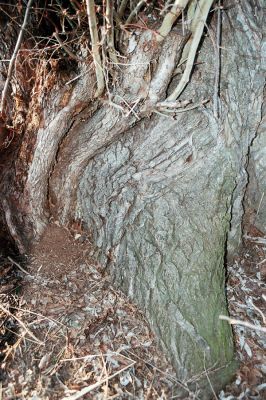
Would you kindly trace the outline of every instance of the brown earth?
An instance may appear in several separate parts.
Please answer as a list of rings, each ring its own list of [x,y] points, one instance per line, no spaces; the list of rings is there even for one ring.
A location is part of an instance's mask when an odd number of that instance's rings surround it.
[[[90,257],[90,245],[88,237],[81,231],[81,227],[72,227],[72,233],[54,224],[49,227],[39,243],[33,248],[26,274],[21,271],[24,276],[19,305],[11,309],[25,326],[19,325],[16,342],[6,350],[5,368],[8,374],[3,390],[3,399],[44,399],[83,398],[94,399],[127,398],[167,399],[174,396],[176,387],[183,386],[177,380],[171,367],[160,350],[144,316],[122,293],[114,289],[104,271]],[[84,398],[80,391],[84,389],[89,392]]]
[[[172,368],[164,356],[142,312],[119,291],[114,289],[106,272],[91,259],[92,249],[89,234],[84,231],[81,224],[76,223],[69,231],[55,224],[50,225],[40,241],[33,249],[26,263],[18,262],[11,257],[1,264],[1,300],[2,376],[3,380],[1,398],[6,399],[106,399],[171,399],[180,398],[180,389],[183,388],[184,398],[188,399],[199,398],[196,393],[190,393],[185,382],[178,381]],[[234,324],[235,342],[241,365],[234,382],[213,398],[224,400],[241,399],[266,399],[266,361],[265,356],[266,334],[255,329],[265,326],[266,297],[265,272],[266,260],[265,256],[266,238],[254,231],[249,233],[242,253],[228,268],[227,294],[231,316],[251,324],[253,329]],[[20,284],[20,294],[15,293]]]

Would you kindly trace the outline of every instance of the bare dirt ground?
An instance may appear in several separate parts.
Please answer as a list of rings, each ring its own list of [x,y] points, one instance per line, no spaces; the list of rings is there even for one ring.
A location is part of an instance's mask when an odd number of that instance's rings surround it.
[[[143,314],[119,291],[114,289],[104,270],[91,259],[89,239],[78,226],[74,226],[71,233],[55,225],[51,225],[39,243],[34,249],[26,265],[11,258],[2,259],[0,267],[0,317],[1,321],[0,336],[2,358],[0,399],[65,400],[86,399],[176,399],[181,386],[188,399],[198,399],[197,394],[190,394],[185,382],[178,381],[173,370],[161,351]],[[266,294],[266,239],[255,231],[250,234],[243,252],[228,268],[227,292],[230,311],[232,317],[250,324],[252,328],[234,324],[235,339],[238,357],[241,363],[233,383],[215,395],[214,399],[266,399],[266,361],[265,357],[266,333],[262,331],[265,326]]]

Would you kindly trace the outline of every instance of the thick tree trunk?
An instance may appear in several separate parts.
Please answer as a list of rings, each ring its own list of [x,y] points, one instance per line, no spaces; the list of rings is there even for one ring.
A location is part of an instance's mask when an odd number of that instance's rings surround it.
[[[266,133],[266,119],[265,96],[264,92],[264,100],[262,110],[262,118],[255,137],[250,148],[248,168],[248,178],[249,182],[245,196],[244,206],[246,211],[245,215],[246,233],[249,234],[249,227],[254,226],[265,234],[266,230]]]
[[[56,82],[56,70],[52,71],[44,83],[50,90],[49,96],[32,100],[27,118],[28,126],[14,166],[4,178],[12,180],[12,186],[1,185],[5,195],[2,207],[6,215],[6,222],[21,251],[26,251],[33,240],[39,237],[52,216],[66,226],[77,220],[83,222],[91,232],[95,245],[95,254],[110,271],[116,284],[143,308],[175,366],[179,378],[203,387],[207,397],[206,369],[214,387],[219,388],[232,376],[234,355],[231,328],[218,317],[226,312],[224,261],[227,247],[233,252],[241,240],[243,204],[247,183],[247,166],[252,142],[256,160],[255,140],[260,123],[263,98],[262,51],[262,6],[246,0],[223,11],[221,70],[220,72],[210,36],[204,39],[192,79],[182,95],[181,100],[190,99],[196,104],[208,99],[209,103],[189,111],[177,113],[174,118],[152,113],[153,105],[164,99],[177,82],[171,79],[186,39],[174,29],[162,44],[155,41],[150,31],[138,32],[130,39],[128,55],[130,59],[112,93],[112,99],[103,103],[93,99],[95,88],[94,72],[85,66],[79,79],[67,85],[68,76]],[[219,119],[214,104],[219,105],[220,111]],[[220,75],[219,93],[215,84]]]

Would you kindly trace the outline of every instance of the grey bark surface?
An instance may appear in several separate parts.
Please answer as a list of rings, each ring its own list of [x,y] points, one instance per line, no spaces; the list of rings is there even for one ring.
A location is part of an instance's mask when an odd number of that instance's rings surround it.
[[[254,156],[262,160],[259,175],[265,174],[265,157],[257,150],[264,140],[257,128],[261,127],[264,79],[262,71],[263,53],[262,23],[263,3],[244,0],[225,10],[223,16],[220,87],[220,120],[215,119],[213,104],[214,83],[217,79],[217,62],[212,42],[209,37],[204,38],[192,79],[181,96],[181,100],[191,99],[196,104],[208,99],[209,103],[194,110],[177,113],[174,118],[155,114],[151,111],[156,102],[165,99],[180,77],[171,78],[178,62],[185,40],[175,28],[162,45],[157,43],[150,32],[136,33],[129,41],[128,49],[129,65],[124,67],[124,75],[119,77],[110,96],[102,105],[93,99],[95,80],[90,72],[86,72],[72,84],[67,104],[62,107],[62,100],[69,91],[67,86],[58,85],[45,104],[43,127],[39,129],[20,201],[21,219],[25,227],[24,243],[40,236],[51,215],[65,225],[74,220],[82,220],[91,232],[95,246],[95,254],[111,273],[117,286],[123,289],[146,313],[164,348],[176,367],[178,378],[193,385],[206,385],[206,369],[215,389],[222,387],[232,376],[234,368],[234,354],[231,330],[227,322],[219,320],[219,314],[227,314],[224,261],[227,249],[233,254],[241,239],[244,195],[247,191],[248,175],[247,168],[251,143]],[[210,388],[208,382],[200,398],[208,397]]]
[[[250,150],[248,169],[249,183],[248,185],[244,203],[247,214],[247,223],[250,223],[256,227],[265,234],[266,232],[266,115],[265,102],[262,111],[263,116]],[[265,52],[265,59],[266,57],[266,50]]]
[[[216,365],[226,365],[233,358],[233,348],[230,329],[219,318],[219,314],[226,314],[224,290],[224,261],[226,245],[232,251],[238,247],[241,237],[243,209],[242,203],[247,184],[247,161],[250,145],[255,137],[261,118],[263,78],[260,60],[261,32],[254,19],[253,33],[245,31],[249,7],[246,3],[224,16],[224,27],[221,80],[221,102],[222,112],[220,121],[215,121],[211,107],[177,115],[175,120],[157,116],[139,123],[89,161],[78,186],[76,217],[84,219],[92,230],[102,263],[106,263],[116,283],[121,288],[144,309],[175,365],[180,378],[186,380],[198,372]],[[195,99],[211,98],[213,88],[215,60],[210,58],[211,42],[205,41],[198,62],[205,60],[201,70],[204,81],[199,84],[196,75],[182,97]],[[218,381],[213,376],[214,386]]]

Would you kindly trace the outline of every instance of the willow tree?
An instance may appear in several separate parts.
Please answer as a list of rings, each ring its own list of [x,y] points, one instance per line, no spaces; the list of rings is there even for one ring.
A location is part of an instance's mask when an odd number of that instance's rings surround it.
[[[1,23],[2,87],[1,112],[2,193],[1,206],[2,223],[6,226],[21,252],[27,252],[53,219],[68,228],[77,221],[93,236],[95,255],[111,274],[116,285],[121,288],[144,310],[176,369],[179,379],[188,383],[192,388],[201,388],[208,397],[209,380],[217,390],[230,379],[234,370],[232,333],[227,323],[218,317],[226,312],[224,261],[229,247],[231,255],[240,240],[244,198],[247,182],[248,157],[260,123],[263,97],[262,51],[263,47],[262,26],[263,1],[244,0],[239,2],[203,0],[143,1],[112,0],[100,1],[37,1],[11,2],[1,6]]]

